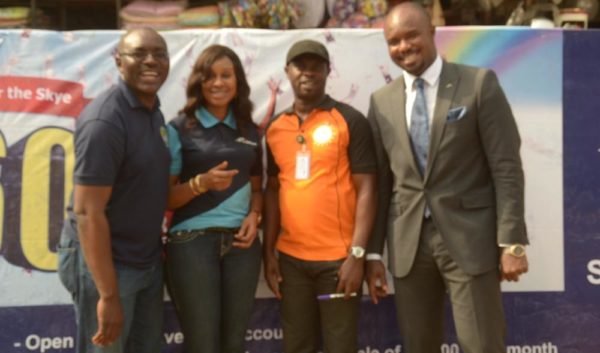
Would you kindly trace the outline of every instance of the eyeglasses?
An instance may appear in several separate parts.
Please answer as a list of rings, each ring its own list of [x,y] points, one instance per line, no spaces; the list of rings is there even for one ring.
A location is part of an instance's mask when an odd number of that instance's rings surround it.
[[[158,61],[164,61],[169,59],[169,55],[168,52],[162,51],[153,52],[141,51],[136,51],[132,52],[121,52],[118,54],[125,56],[129,56],[133,58],[134,60],[138,61],[142,61],[146,59],[149,55],[154,59]]]

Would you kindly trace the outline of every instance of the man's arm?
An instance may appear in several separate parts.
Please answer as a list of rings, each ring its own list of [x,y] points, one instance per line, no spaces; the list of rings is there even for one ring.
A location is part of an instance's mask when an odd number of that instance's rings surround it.
[[[376,178],[375,174],[352,174],[353,183],[356,190],[356,195],[357,199],[354,229],[351,246],[358,246],[365,248],[367,244],[372,228],[375,216],[376,204],[376,192],[375,188],[376,182]],[[364,258],[357,259],[353,256],[348,256],[338,271],[338,283],[336,292],[343,292],[347,300],[351,293],[358,291],[363,280],[364,262]]]
[[[517,126],[509,104],[495,74],[487,69],[483,75],[480,93],[479,132],[494,184],[496,198],[497,226],[497,244],[528,244],[524,218],[524,177],[520,155],[520,138]],[[500,261],[502,279],[517,281],[519,275],[528,271],[528,264],[526,256],[519,257],[503,252]]]
[[[280,185],[277,176],[268,176],[264,200],[265,205],[263,217],[264,221],[263,247],[264,273],[265,278],[269,287],[278,299],[281,299],[281,294],[279,284],[282,280],[275,251],[275,247],[280,229],[279,189]]]
[[[375,218],[375,223],[373,227],[372,236],[370,237],[367,249],[367,257],[372,254],[376,254],[382,256],[387,233],[388,215],[388,211],[392,189],[392,174],[388,158],[381,139],[380,129],[376,119],[375,112],[376,108],[372,96],[370,106],[367,118],[369,122],[374,138],[373,137],[377,164],[377,187],[378,193]],[[366,280],[371,298],[372,302],[377,304],[379,299],[385,297],[388,291],[385,266],[382,260],[371,260],[367,258],[366,273]]]
[[[123,313],[120,301],[117,278],[112,257],[111,241],[109,225],[106,217],[105,210],[113,188],[109,186],[86,186],[76,184],[74,188],[74,209],[77,219],[79,237],[85,261],[92,276],[100,297],[97,304],[98,330],[92,338],[93,343],[100,346],[105,346],[111,344],[120,336],[123,323]]]

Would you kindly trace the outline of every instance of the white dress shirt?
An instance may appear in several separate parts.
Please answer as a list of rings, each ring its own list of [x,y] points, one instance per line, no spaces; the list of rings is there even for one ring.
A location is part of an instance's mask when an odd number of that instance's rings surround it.
[[[429,122],[429,129],[431,130],[433,115],[435,108],[436,100],[439,84],[439,80],[442,68],[442,59],[438,54],[434,61],[420,76],[424,81],[424,90]],[[405,84],[406,101],[405,108],[405,114],[407,126],[410,131],[411,124],[411,115],[416,95],[416,89],[414,82],[417,77],[403,70],[403,76]]]

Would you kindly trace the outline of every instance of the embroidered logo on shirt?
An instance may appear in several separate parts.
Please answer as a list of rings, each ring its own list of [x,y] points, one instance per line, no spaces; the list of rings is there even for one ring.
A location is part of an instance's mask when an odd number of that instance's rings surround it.
[[[241,143],[249,145],[255,147],[257,146],[257,143],[249,140],[243,137],[238,137],[235,141],[239,143]]]

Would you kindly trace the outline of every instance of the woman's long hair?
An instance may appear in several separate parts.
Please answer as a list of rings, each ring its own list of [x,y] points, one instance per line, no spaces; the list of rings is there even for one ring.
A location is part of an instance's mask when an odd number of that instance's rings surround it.
[[[254,124],[252,117],[253,104],[250,99],[250,88],[248,84],[242,63],[236,53],[228,47],[220,45],[211,45],[202,51],[195,63],[189,78],[186,90],[187,102],[179,114],[185,114],[186,118],[186,127],[191,127],[196,126],[197,122],[195,113],[198,108],[205,105],[205,99],[202,94],[202,83],[211,78],[212,74],[211,67],[217,61],[225,57],[229,58],[233,64],[237,85],[236,90],[236,94],[230,105],[239,130],[244,137],[245,131],[244,127],[247,123]]]

